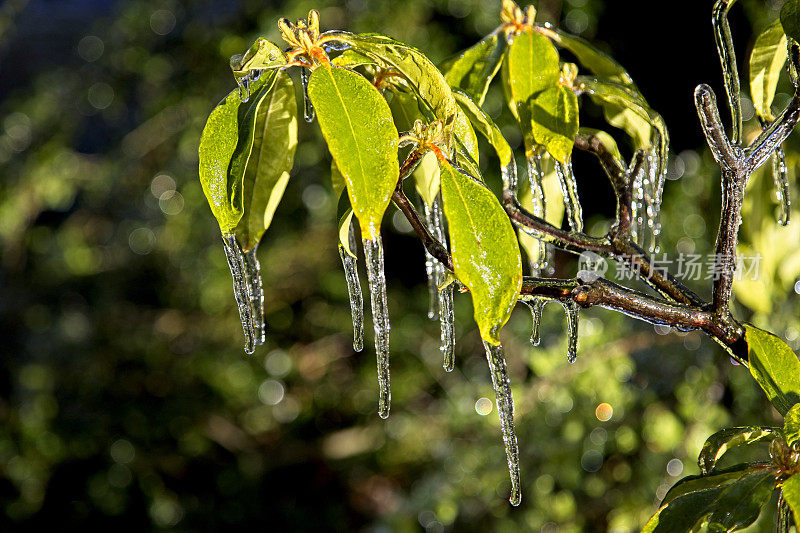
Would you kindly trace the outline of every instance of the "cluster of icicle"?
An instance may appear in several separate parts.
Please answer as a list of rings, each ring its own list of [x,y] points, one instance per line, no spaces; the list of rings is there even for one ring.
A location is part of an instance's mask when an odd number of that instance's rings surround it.
[[[256,345],[262,345],[265,340],[265,329],[263,307],[264,300],[262,284],[260,274],[260,266],[256,254],[257,246],[244,253],[234,235],[223,235],[223,241],[226,258],[233,278],[234,295],[236,300],[245,338],[245,353],[253,354]]]

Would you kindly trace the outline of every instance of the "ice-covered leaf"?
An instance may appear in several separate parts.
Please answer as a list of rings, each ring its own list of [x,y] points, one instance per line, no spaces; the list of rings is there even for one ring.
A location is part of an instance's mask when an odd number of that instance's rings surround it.
[[[800,402],[800,362],[794,352],[778,337],[768,332],[746,324],[746,334],[745,338],[748,345],[748,356],[750,372],[767,395],[770,401],[781,414],[785,415],[792,406]]]
[[[440,178],[444,204],[444,211],[449,222],[449,234],[456,277],[472,292],[475,319],[483,339],[492,344],[499,344],[498,332],[507,321],[519,294],[522,279],[520,254],[514,231],[508,218],[496,197],[478,180],[466,175],[446,162],[441,162]]]
[[[507,49],[507,42],[502,32],[495,31],[476,44],[464,51],[448,64],[448,68],[445,73],[445,77],[450,86],[462,90],[480,105],[482,105],[490,83],[500,68],[505,53]]]
[[[519,108],[524,105],[533,97],[545,90],[557,87],[560,75],[559,58],[557,51],[549,39],[536,32],[528,31],[516,36],[513,43],[509,47],[504,64],[503,80],[511,113],[521,122],[526,118],[519,115]]]
[[[271,89],[266,86],[258,91],[265,91],[263,98],[259,93],[254,94],[255,107],[253,111],[255,115],[251,141],[243,146],[241,137],[236,152],[241,150],[247,154],[243,180],[243,215],[234,231],[246,252],[258,244],[264,232],[269,226],[288,182],[297,143],[297,109],[294,87],[291,79],[287,72],[279,72]]]
[[[780,22],[786,35],[796,41],[800,42],[800,0],[787,0],[782,7],[780,14]]]
[[[203,190],[223,234],[230,234],[241,219],[243,212],[242,181],[246,165],[247,153],[245,149],[237,150],[237,146],[251,146],[257,109],[261,99],[267,95],[267,91],[261,90],[270,88],[275,79],[276,71],[270,71],[252,85],[260,96],[242,101],[238,89],[231,92],[211,113],[202,132],[199,148],[199,174]]]
[[[783,432],[786,442],[791,446],[800,440],[800,403],[793,406],[785,415]]]
[[[495,151],[500,161],[501,167],[507,166],[513,157],[513,151],[497,126],[488,114],[486,114],[474,100],[467,94],[461,91],[455,90],[454,95],[461,108],[472,124],[475,129],[487,139]]]
[[[795,474],[787,479],[782,486],[782,493],[784,499],[792,511],[795,524],[800,524],[800,474]]]
[[[768,502],[775,487],[775,472],[770,469],[749,473],[727,486],[714,503],[712,507],[713,511],[707,519],[711,531],[732,531],[746,527],[755,522],[764,506]]]
[[[702,473],[706,475],[713,470],[717,461],[721,457],[731,448],[742,445],[746,445],[773,439],[780,436],[779,431],[775,428],[752,426],[742,427],[726,428],[710,436],[704,444],[698,458],[698,464]]]
[[[351,248],[350,230],[352,218],[354,213],[352,209],[348,209],[339,221],[338,227],[339,243],[347,254],[355,258],[356,256],[356,251]]]
[[[334,159],[346,182],[351,205],[360,223],[363,237],[369,240],[377,237],[381,220],[397,182],[399,169],[397,157],[398,136],[388,105],[378,90],[363,77],[349,70],[325,64],[312,72],[308,87],[309,96],[315,108],[322,132]]]
[[[240,88],[240,93],[244,102],[248,100],[251,85],[261,74],[264,70],[275,69],[281,67],[286,64],[286,58],[278,46],[263,38],[258,38],[244,54],[235,55],[231,57],[230,64],[235,79]]]
[[[628,85],[633,85],[633,81],[625,68],[604,52],[600,50],[584,39],[567,33],[558,29],[548,30],[548,34],[557,45],[570,51],[576,58],[581,65],[599,77],[608,79]]]
[[[565,162],[569,159],[579,127],[578,118],[579,109],[577,97],[571,88],[559,85],[545,90],[531,100],[531,123],[533,139],[538,144],[544,147],[551,156],[558,161]]]
[[[775,21],[762,32],[756,40],[750,59],[750,88],[752,100],[758,116],[765,120],[770,121],[774,118],[771,111],[771,107],[775,94],[779,78],[787,59],[787,39],[779,20]]]

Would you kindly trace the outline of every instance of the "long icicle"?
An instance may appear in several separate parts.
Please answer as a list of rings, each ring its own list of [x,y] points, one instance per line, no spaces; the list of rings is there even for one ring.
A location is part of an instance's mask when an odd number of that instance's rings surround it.
[[[642,171],[633,176],[632,191],[632,215],[631,236],[632,240],[640,246],[643,244],[645,232],[644,227],[644,175],[648,173],[648,168]],[[644,165],[648,164],[646,159]]]
[[[310,69],[300,67],[300,75],[303,92],[304,104],[304,118],[306,122],[312,122],[315,117],[315,111],[308,95],[308,83],[310,75]]]
[[[438,261],[434,259],[436,289],[437,289],[440,326],[441,349],[443,356],[443,368],[450,373],[454,368],[455,361],[454,357],[455,345],[454,318],[454,287],[452,283],[446,287],[440,288],[446,277],[445,267]],[[430,210],[431,217],[428,221],[429,228],[433,236],[447,249],[446,231],[443,214],[441,193],[435,198]]]
[[[653,210],[652,221],[652,227],[650,253],[654,254],[660,252],[660,246],[661,222],[660,213],[663,195],[663,191],[666,181],[666,172],[667,166],[665,161],[658,163],[662,157],[659,152],[658,148],[653,148],[652,153],[654,158],[659,158],[654,161],[655,170],[653,168],[653,175],[651,179],[653,182],[653,191],[651,199],[651,205]],[[660,174],[658,169],[661,169]]]
[[[425,248],[425,264],[428,283],[429,300],[428,319],[435,319],[438,315],[438,284],[437,265],[438,261],[430,254],[427,248]],[[423,199],[424,214],[427,226],[432,233],[434,231],[432,223],[434,215],[432,206],[429,206]]]
[[[577,303],[571,300],[567,300],[562,302],[561,302],[565,310],[567,322],[567,338],[568,342],[567,357],[569,364],[575,363],[577,359],[578,337],[579,307]]]
[[[644,185],[645,193],[645,204],[646,230],[650,240],[648,250],[652,253],[656,253],[656,228],[655,228],[657,213],[656,198],[659,179],[659,171],[660,167],[657,153],[654,147],[647,156],[649,163]]]
[[[512,505],[517,506],[521,503],[519,452],[517,439],[514,428],[514,403],[503,349],[502,345],[494,345],[484,341],[484,345],[489,366],[497,405],[511,483],[511,492],[509,500]]]
[[[232,275],[235,300],[236,300],[245,338],[245,352],[249,354],[253,353],[255,349],[256,339],[256,333],[254,328],[250,295],[250,289],[246,281],[245,274],[244,255],[234,235],[222,235],[226,258]]]
[[[583,231],[583,219],[582,208],[579,200],[576,182],[572,167],[571,161],[568,160],[564,163],[555,160],[555,169],[560,182],[568,217],[570,228],[574,231]]]
[[[245,269],[245,280],[249,289],[249,296],[252,316],[255,345],[263,345],[265,341],[264,302],[264,298],[262,281],[260,273],[260,264],[257,258],[257,245],[249,251],[244,253],[243,262]]]
[[[357,269],[357,259],[349,254],[341,243],[338,248],[344,271],[348,290],[353,326],[353,349],[357,352],[363,351],[363,333],[364,327],[363,304],[363,299],[361,287]],[[355,226],[355,221],[353,218],[349,230],[349,244],[351,251],[355,252],[356,248],[356,239],[355,235],[358,230]]]
[[[530,307],[532,318],[532,327],[530,339],[531,345],[538,346],[541,341],[541,321],[544,307],[547,303],[547,299],[534,297],[524,302]]]
[[[379,234],[372,240],[366,239],[362,240],[366,259],[374,329],[375,333],[375,342],[379,388],[379,402],[378,413],[381,418],[385,419],[389,416],[391,400],[389,360],[389,334],[390,326],[389,322],[384,267],[384,258],[382,242]]]
[[[538,217],[544,220],[546,219],[546,197],[544,193],[544,175],[541,164],[541,153],[538,151],[534,151],[527,158],[527,167],[533,206],[533,214]],[[538,277],[544,271],[546,271],[548,266],[548,246],[544,241],[537,239],[538,243],[538,256],[535,262],[531,262],[531,276]]]
[[[786,160],[786,155],[782,145],[774,153],[772,157],[772,166],[778,201],[780,208],[778,221],[780,225],[785,226],[789,224],[791,216],[791,203],[788,176],[788,170]]]

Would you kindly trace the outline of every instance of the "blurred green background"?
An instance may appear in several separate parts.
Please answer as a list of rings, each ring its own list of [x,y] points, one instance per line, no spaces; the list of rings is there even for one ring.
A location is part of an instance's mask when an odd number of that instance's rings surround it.
[[[697,333],[670,332],[600,309],[582,312],[578,363],[567,364],[564,313],[556,304],[545,308],[543,346],[529,347],[530,314],[520,305],[503,334],[516,401],[524,490],[521,507],[507,505],[508,477],[490,380],[468,296],[457,297],[457,368],[449,375],[441,367],[438,323],[428,320],[423,250],[392,207],[384,225],[391,319],[393,409],[388,421],[378,419],[375,367],[369,323],[365,351],[354,354],[345,283],[336,249],[335,207],[328,183],[329,158],[316,125],[301,124],[295,171],[260,252],[266,299],[267,343],[249,357],[242,354],[243,339],[219,234],[197,179],[197,146],[206,115],[234,85],[227,60],[262,35],[278,43],[277,18],[298,19],[318,7],[323,28],[382,32],[423,49],[437,63],[476,41],[499,24],[499,1],[449,0],[274,2],[246,0],[6,0],[0,9],[0,528],[13,531],[103,526],[121,530],[215,530],[237,526],[278,531],[634,531],[646,521],[669,486],[685,475],[697,473],[696,456],[706,436],[726,426],[780,422],[746,369],[734,366],[714,343]],[[696,83],[708,82],[722,94],[710,23],[711,0],[643,4],[634,1],[540,0],[540,18],[597,41],[627,66],[650,103],[665,116],[674,141],[664,205],[665,252],[709,254],[718,222],[719,174],[705,150],[690,96]],[[777,227],[771,176],[761,172],[750,183],[740,252],[762,255],[758,281],[738,284],[737,315],[785,337],[796,350],[799,346],[800,224]],[[596,163],[579,153],[575,164],[589,228],[597,235],[607,229],[614,200]],[[781,3],[747,0],[731,14],[743,76],[752,35],[776,18]],[[517,146],[519,138],[495,86],[485,105]],[[497,162],[486,150],[481,162],[488,181],[498,181]],[[575,259],[558,254],[557,275],[574,276]],[[788,146],[792,181],[800,152],[795,138]],[[769,531],[775,521],[770,510],[752,530]],[[598,122],[599,112],[587,106],[585,123]],[[708,281],[692,284],[706,298]],[[788,101],[788,83],[777,99]]]

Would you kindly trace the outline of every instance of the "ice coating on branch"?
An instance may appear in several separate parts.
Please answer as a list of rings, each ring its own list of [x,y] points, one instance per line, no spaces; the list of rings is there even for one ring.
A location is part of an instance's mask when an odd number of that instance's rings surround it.
[[[310,70],[306,68],[300,68],[300,75],[303,92],[304,102],[304,118],[306,122],[312,122],[315,117],[315,113],[314,108],[308,95],[308,83],[310,75]]]
[[[571,161],[564,162],[555,161],[555,168],[561,187],[570,227],[574,231],[583,231],[583,221],[582,208],[579,200],[576,182],[572,167]]]
[[[543,220],[546,220],[546,198],[543,187],[544,179],[544,175],[541,164],[541,154],[537,152],[527,157],[527,167],[533,206],[533,214]],[[538,256],[535,262],[531,262],[531,275],[535,276],[539,276],[543,270],[546,270],[548,265],[548,245],[543,241],[538,239]]]
[[[353,326],[353,348],[356,352],[360,352],[363,348],[363,329],[364,325],[363,306],[363,298],[357,268],[357,259],[349,254],[341,243],[339,245],[339,253],[343,266],[348,290]],[[354,227],[355,221],[351,219],[351,225],[349,231],[349,246],[354,253],[356,249],[355,245],[356,241],[355,234],[358,229]]]
[[[254,325],[250,295],[251,291],[250,284],[247,279],[244,254],[233,234],[222,236],[226,258],[232,275],[234,294],[237,304],[245,338],[245,352],[249,354],[254,353],[257,335]]]
[[[390,326],[389,322],[384,267],[384,257],[382,243],[379,235],[372,240],[364,239],[363,244],[366,260],[375,338],[375,342],[379,388],[379,403],[378,412],[380,417],[386,419],[389,415],[391,399],[390,386],[389,355],[389,334]]]
[[[428,253],[426,248],[426,268],[429,277],[430,303],[429,318],[435,318],[438,311],[441,333],[441,350],[443,354],[443,368],[450,373],[454,367],[454,348],[455,344],[454,323],[454,313],[453,300],[454,288],[452,284],[440,289],[445,280],[446,274],[445,266]],[[431,206],[424,204],[424,210],[426,223],[433,237],[447,249],[446,232],[441,203],[441,196],[437,196]]]
[[[567,338],[568,342],[567,357],[569,363],[574,363],[577,359],[578,333],[579,307],[577,303],[571,300],[561,301],[564,308],[567,320]]]
[[[660,249],[659,240],[661,231],[660,212],[666,176],[666,154],[662,160],[657,149],[653,148],[649,157],[650,161],[650,166],[652,189],[650,204],[652,212],[650,219],[651,242],[649,248],[650,253],[658,253]]]
[[[530,307],[532,318],[532,327],[530,339],[531,345],[538,346],[541,341],[541,322],[543,310],[547,302],[546,298],[538,298],[534,297],[524,302]]]
[[[517,506],[521,503],[519,452],[517,440],[514,429],[514,403],[502,345],[494,345],[484,341],[485,350],[493,384],[509,471],[511,483],[511,492],[509,500],[512,505]]]
[[[775,150],[772,159],[772,164],[773,178],[775,183],[777,196],[780,208],[778,221],[780,225],[785,226],[789,223],[791,216],[791,203],[789,191],[788,172],[785,152],[782,145]]]
[[[252,314],[253,330],[255,344],[262,345],[265,341],[265,330],[263,306],[264,304],[263,287],[260,272],[260,264],[257,258],[257,246],[249,251],[244,253],[243,262],[245,269],[245,282],[248,284],[250,305]]]
[[[645,209],[644,175],[648,172],[645,170],[637,173],[633,176],[632,189],[632,215],[631,236],[632,240],[640,246],[642,246],[644,239],[644,219]]]
[[[715,41],[722,68],[725,87],[732,119],[732,142],[737,146],[742,140],[742,115],[740,95],[741,91],[735,52],[727,16],[728,10],[735,0],[717,0],[712,10],[712,24],[715,36]]]

